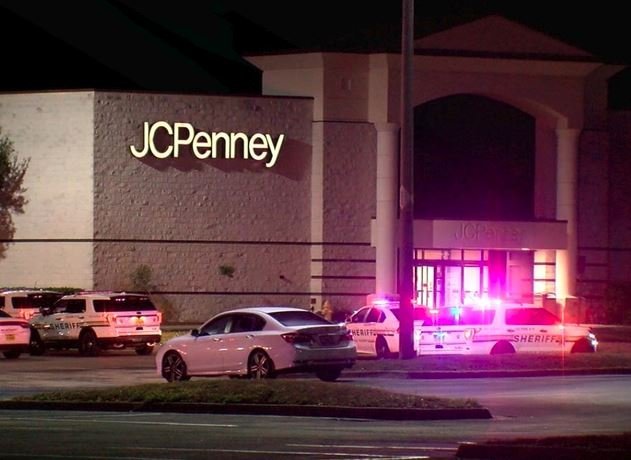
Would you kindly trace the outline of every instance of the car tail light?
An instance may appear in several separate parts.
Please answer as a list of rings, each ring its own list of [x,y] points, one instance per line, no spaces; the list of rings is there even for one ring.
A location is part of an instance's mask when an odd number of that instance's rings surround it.
[[[311,337],[307,335],[294,332],[292,333],[281,334],[281,337],[287,342],[292,344],[309,343],[311,342]]]

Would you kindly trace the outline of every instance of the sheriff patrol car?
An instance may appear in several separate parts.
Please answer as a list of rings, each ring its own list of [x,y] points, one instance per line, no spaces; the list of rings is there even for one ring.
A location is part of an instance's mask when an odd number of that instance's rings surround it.
[[[532,305],[501,303],[494,306],[461,306],[441,309],[430,313],[429,318],[422,326],[417,349],[418,355],[443,354],[497,354],[531,352],[593,352],[597,350],[598,341],[588,326],[565,324],[555,315],[545,308]]]
[[[138,355],[149,355],[161,339],[161,324],[162,316],[147,295],[119,292],[82,292],[77,294],[63,296],[52,308],[43,308],[40,315],[32,317],[29,322],[32,328],[31,339],[31,354],[38,355],[44,353],[47,348],[77,348],[81,354],[95,356],[103,349],[120,349],[132,346]]]
[[[12,317],[28,320],[35,315],[39,313],[41,307],[50,307],[64,295],[60,292],[45,290],[25,290],[8,290],[0,292],[0,309],[3,310]]]
[[[356,346],[358,355],[369,356],[375,356],[380,359],[390,357],[399,353],[399,326],[400,310],[398,301],[381,300],[375,300],[368,305],[364,306],[351,315],[346,324],[348,330],[352,333]],[[414,330],[417,335],[426,317],[426,312],[424,308],[414,308]]]

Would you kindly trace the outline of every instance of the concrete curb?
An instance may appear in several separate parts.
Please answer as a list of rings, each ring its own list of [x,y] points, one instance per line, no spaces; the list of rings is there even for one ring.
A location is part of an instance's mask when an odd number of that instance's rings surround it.
[[[600,458],[610,460],[625,460],[629,459],[629,454],[628,450],[616,448],[609,449],[570,447],[536,446],[530,445],[488,444],[465,443],[459,445],[456,455],[456,459],[470,459],[501,460],[509,459],[514,460],[592,460],[596,458]]]
[[[92,411],[143,412],[161,412],[254,415],[271,415],[369,419],[388,420],[447,420],[470,419],[492,419],[490,412],[484,408],[458,409],[424,409],[402,408],[373,408],[326,406],[315,406],[226,404],[190,403],[155,403],[151,402],[137,403],[77,402],[31,401],[10,401],[0,401],[0,410],[59,410]]]
[[[470,371],[398,371],[394,370],[390,371],[384,370],[375,371],[369,370],[345,370],[342,375],[342,378],[347,377],[365,378],[374,377],[392,376],[404,379],[448,379],[471,378],[488,378],[531,377],[556,376],[589,375],[626,375],[631,374],[631,368],[605,368],[601,369],[577,369],[555,370],[516,370],[496,371],[492,370]]]

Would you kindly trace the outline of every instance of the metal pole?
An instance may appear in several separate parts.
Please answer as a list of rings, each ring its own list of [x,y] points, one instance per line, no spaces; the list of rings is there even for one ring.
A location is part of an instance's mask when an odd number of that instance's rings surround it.
[[[413,309],[412,300],[414,296],[413,281],[413,154],[413,118],[412,97],[414,18],[414,0],[402,0],[402,35],[401,58],[401,126],[400,159],[400,184],[399,203],[400,209],[399,282],[399,296],[401,316],[400,323],[399,345],[401,359],[409,359],[415,357],[413,334]]]

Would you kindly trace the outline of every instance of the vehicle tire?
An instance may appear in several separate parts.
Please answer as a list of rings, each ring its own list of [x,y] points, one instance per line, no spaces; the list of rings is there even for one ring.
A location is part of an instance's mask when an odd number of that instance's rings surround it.
[[[161,370],[161,374],[168,382],[185,381],[190,380],[190,376],[187,373],[187,366],[184,360],[178,352],[172,351],[168,351],[164,356],[162,360]]]
[[[571,350],[571,353],[591,353],[595,352],[595,350],[591,343],[586,339],[582,338],[584,339],[580,339],[572,346]]]
[[[375,343],[375,348],[377,359],[385,359],[390,357],[391,353],[385,338],[382,336],[378,336]]]
[[[37,330],[31,328],[31,334],[29,346],[29,351],[30,355],[35,356],[40,356],[44,354],[46,350],[46,347]]]
[[[513,345],[506,341],[500,341],[494,345],[490,352],[491,355],[506,354],[514,354],[515,352]]]
[[[17,359],[20,356],[21,352],[17,350],[11,350],[3,352],[4,357],[9,360]]]
[[[98,346],[96,333],[90,329],[85,329],[80,333],[79,340],[79,353],[84,356],[97,356],[100,350]]]
[[[274,364],[270,357],[262,350],[254,350],[251,354],[248,360],[248,371],[247,376],[251,379],[257,379],[273,378],[275,377],[274,368]]]
[[[145,344],[145,345],[135,348],[135,349],[136,354],[143,356],[152,354],[153,351],[155,346],[153,345],[149,345]]]
[[[321,369],[317,369],[315,373],[318,378],[323,381],[328,382],[332,382],[338,379],[342,372],[342,368],[325,368]]]

